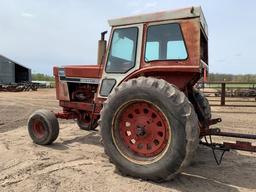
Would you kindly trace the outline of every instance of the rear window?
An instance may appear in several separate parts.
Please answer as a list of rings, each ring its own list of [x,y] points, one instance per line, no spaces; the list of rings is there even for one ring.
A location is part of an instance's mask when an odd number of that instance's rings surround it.
[[[149,26],[147,32],[146,48],[145,55],[145,61],[147,62],[161,60],[183,60],[187,59],[188,56],[186,48],[181,30],[180,25],[175,23],[171,23],[173,24],[165,24]]]

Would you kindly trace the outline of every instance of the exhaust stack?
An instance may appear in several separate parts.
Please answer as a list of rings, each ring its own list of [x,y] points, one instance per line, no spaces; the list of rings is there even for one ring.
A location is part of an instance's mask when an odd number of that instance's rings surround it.
[[[105,40],[105,36],[107,32],[108,31],[105,31],[101,33],[101,38],[98,42],[98,57],[97,61],[98,65],[101,65],[103,62],[103,60],[106,50],[107,41]]]

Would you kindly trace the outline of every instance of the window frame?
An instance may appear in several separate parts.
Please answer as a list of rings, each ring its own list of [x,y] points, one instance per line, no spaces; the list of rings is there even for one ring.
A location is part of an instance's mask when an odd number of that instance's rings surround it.
[[[105,73],[108,74],[124,74],[131,70],[132,69],[136,66],[137,56],[137,52],[139,36],[139,27],[135,26],[131,26],[133,27],[117,28],[112,31],[110,45],[108,53],[106,62],[105,67]],[[111,53],[112,47],[113,44],[112,44],[114,36],[114,34],[116,30],[125,29],[131,29],[134,28],[136,29],[136,41],[135,48],[134,61],[132,67],[127,70],[123,72],[111,72],[107,71],[107,66],[109,59]]]
[[[146,31],[145,45],[144,58],[144,62],[148,64],[149,63],[153,62],[170,61],[187,61],[189,58],[189,54],[188,50],[184,36],[180,23],[175,22],[173,23],[160,23],[154,24],[147,26]],[[178,25],[178,27],[180,30],[183,42],[184,42],[185,49],[187,54],[187,57],[183,59],[166,59],[162,60],[160,59],[147,61],[145,56],[146,56],[147,47],[148,33],[149,31],[147,30],[151,27],[165,25],[172,25],[174,24]],[[167,47],[167,44],[166,45]]]

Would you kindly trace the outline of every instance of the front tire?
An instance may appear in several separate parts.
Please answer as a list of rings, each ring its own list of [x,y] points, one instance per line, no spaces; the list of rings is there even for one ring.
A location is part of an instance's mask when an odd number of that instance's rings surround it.
[[[34,143],[41,145],[48,145],[54,142],[57,138],[59,134],[59,124],[57,119],[54,113],[46,110],[38,110],[31,115],[28,122],[28,131],[30,136]]]
[[[148,180],[160,181],[167,180],[172,178],[182,170],[190,161],[198,145],[199,136],[198,121],[197,116],[191,104],[184,94],[174,86],[163,80],[141,77],[137,79],[133,79],[123,83],[110,94],[101,112],[101,117],[100,124],[102,137],[105,150],[110,159],[123,174]]]

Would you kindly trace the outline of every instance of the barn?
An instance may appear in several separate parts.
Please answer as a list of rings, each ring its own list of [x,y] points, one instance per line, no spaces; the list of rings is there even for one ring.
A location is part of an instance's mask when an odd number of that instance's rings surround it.
[[[19,82],[29,81],[30,83],[32,78],[31,75],[31,69],[28,68],[8,58],[4,56],[0,55],[0,84],[21,83]]]

